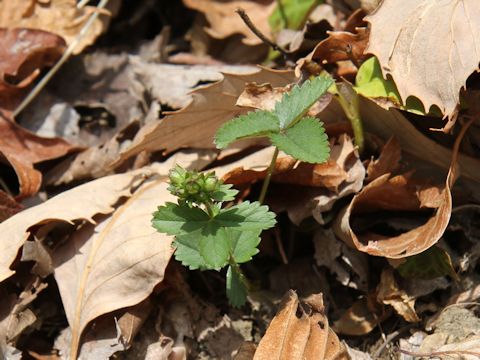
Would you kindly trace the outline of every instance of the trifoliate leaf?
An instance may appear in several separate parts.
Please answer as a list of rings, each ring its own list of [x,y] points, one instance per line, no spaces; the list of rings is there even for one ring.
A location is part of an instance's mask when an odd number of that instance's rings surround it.
[[[269,18],[268,21],[272,31],[277,32],[286,28],[296,30],[301,29],[312,9],[324,1],[316,0],[281,0],[277,2],[277,6]]]
[[[213,200],[221,202],[234,200],[236,195],[238,194],[238,190],[232,189],[230,188],[234,185],[230,184],[223,184],[219,186],[217,191],[215,191],[212,195]]]
[[[310,108],[328,89],[333,83],[331,76],[321,75],[313,79],[305,81],[301,86],[296,86],[288,93],[284,95],[281,101],[276,104],[274,113],[278,118],[280,122],[280,128],[285,129],[296,122],[304,116]]]
[[[199,235],[198,242],[199,240],[199,247],[200,253],[208,267],[212,269],[218,270],[227,264],[230,254],[230,244],[224,228],[217,227],[216,224],[210,223],[203,229]]]
[[[231,250],[230,252],[234,259],[236,263],[242,263],[250,261],[254,255],[255,255],[260,251],[256,248],[260,242],[260,236],[261,230],[247,231],[238,231],[228,227],[226,234],[229,240]]]
[[[202,209],[196,207],[192,208],[168,202],[163,206],[158,207],[157,211],[153,213],[152,226],[160,232],[170,235],[181,235],[193,232],[193,231],[201,229],[206,226],[210,218]]]
[[[218,149],[224,148],[233,142],[242,138],[265,135],[271,132],[275,132],[279,130],[279,121],[275,115],[267,111],[255,111],[235,118],[227,122],[217,130],[215,137],[215,143]]]
[[[248,200],[242,203],[226,209],[222,209],[218,215],[214,218],[214,222],[220,226],[229,228],[230,227],[236,230],[264,230],[273,227],[276,222],[274,213],[269,211],[268,206],[262,205],[258,202],[250,203]]]
[[[279,134],[272,134],[269,136],[272,143],[282,151],[301,161],[312,163],[324,163],[329,157],[330,150],[327,136],[321,122],[314,118],[307,117],[302,119],[292,127]]]
[[[226,279],[226,289],[227,297],[231,305],[235,307],[240,307],[244,305],[246,301],[247,291],[246,285],[242,279],[242,275],[237,272],[236,269],[229,265],[227,272]]]
[[[200,253],[199,246],[199,233],[198,231],[191,234],[178,236],[173,244],[176,248],[175,255],[176,260],[181,262],[185,266],[189,267],[191,270],[200,269],[206,269],[208,268],[207,264],[204,259]]]

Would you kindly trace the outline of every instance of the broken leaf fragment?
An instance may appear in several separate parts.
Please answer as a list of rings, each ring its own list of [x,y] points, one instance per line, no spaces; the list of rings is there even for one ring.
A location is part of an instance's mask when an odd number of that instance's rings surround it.
[[[254,360],[319,360],[348,359],[349,357],[344,346],[339,340],[334,331],[330,328],[323,303],[322,293],[313,295],[301,302],[295,292],[290,290],[285,295],[278,311],[260,342],[255,353]]]

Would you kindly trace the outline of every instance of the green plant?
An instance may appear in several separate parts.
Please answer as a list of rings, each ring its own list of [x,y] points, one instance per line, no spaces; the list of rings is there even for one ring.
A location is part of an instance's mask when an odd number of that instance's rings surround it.
[[[178,166],[171,170],[169,191],[178,198],[177,203],[169,202],[162,206],[153,214],[152,225],[160,232],[175,236],[176,259],[191,269],[210,270],[219,270],[227,265],[226,283],[227,297],[232,305],[239,306],[244,305],[249,285],[238,264],[250,261],[257,252],[261,232],[276,225],[275,214],[269,211],[268,206],[262,205],[279,150],[283,151],[299,160],[312,163],[320,163],[326,161],[329,156],[328,138],[321,122],[314,118],[305,116],[310,107],[322,96],[333,83],[329,76],[320,76],[306,82],[301,86],[296,86],[277,103],[274,111],[257,111],[232,119],[217,131],[215,142],[218,148],[222,148],[234,141],[245,138],[259,136],[267,136],[276,147],[258,202],[245,202],[230,207],[222,208],[223,203],[234,200],[237,190],[231,189],[231,185],[225,184],[211,172],[203,173],[188,171]]]

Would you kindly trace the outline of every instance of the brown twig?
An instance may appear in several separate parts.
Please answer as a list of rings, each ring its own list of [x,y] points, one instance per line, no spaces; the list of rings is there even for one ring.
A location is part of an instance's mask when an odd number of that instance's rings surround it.
[[[236,12],[241,18],[244,22],[247,27],[261,40],[266,44],[270,46],[274,50],[279,51],[283,55],[287,58],[289,54],[282,48],[275,43],[264,35],[252,22],[248,15],[246,14],[245,10],[241,8],[236,8]]]

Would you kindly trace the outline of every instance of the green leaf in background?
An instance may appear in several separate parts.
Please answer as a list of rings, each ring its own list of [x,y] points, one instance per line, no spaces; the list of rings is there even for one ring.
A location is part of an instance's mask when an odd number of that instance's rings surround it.
[[[454,270],[450,256],[446,251],[437,246],[434,246],[419,254],[407,258],[405,262],[400,265],[397,269],[401,276],[405,278],[414,278],[428,280],[447,275],[451,276],[453,279],[458,280],[458,276]]]
[[[290,92],[285,94],[280,102],[276,103],[274,114],[277,116],[280,122],[280,129],[285,129],[294,124],[306,114],[310,108],[321,96],[325,94],[328,89],[333,83],[333,79],[327,75],[321,75],[311,80],[307,80],[300,86],[296,85]]]
[[[208,268],[207,264],[202,256],[201,256],[199,248],[199,240],[198,235],[195,231],[194,233],[186,235],[177,236],[175,241],[172,245],[176,248],[175,252],[175,256],[176,260],[181,262],[185,266],[189,267],[191,270],[202,269],[206,269]]]
[[[214,219],[215,224],[221,227],[231,227],[235,230],[264,230],[273,227],[276,222],[274,213],[268,210],[268,206],[262,205],[258,202],[252,202],[246,201],[242,203],[226,209],[222,209],[218,215]]]
[[[239,307],[245,304],[246,300],[247,293],[247,289],[244,281],[242,281],[242,276],[233,266],[229,266],[227,271],[226,280],[226,292],[230,303],[235,307]]]
[[[271,112],[265,111],[255,111],[235,118],[227,122],[217,130],[215,137],[215,143],[218,149],[224,148],[234,141],[247,137],[258,136],[263,136],[270,132],[279,131],[279,120]]]
[[[153,214],[152,224],[154,228],[161,232],[171,235],[183,235],[203,228],[211,218],[201,209],[196,207],[192,208],[168,202],[163,206],[160,206]]]
[[[386,106],[391,106],[420,115],[427,115],[423,105],[418,98],[410,96],[407,100],[405,105],[403,105],[400,95],[394,82],[391,78],[384,79],[378,59],[374,56],[362,63],[362,64],[358,70],[356,78],[356,84],[354,88],[357,93],[373,100]],[[429,115],[442,117],[442,115],[438,108],[432,107]]]
[[[250,231],[237,231],[230,228],[227,231],[227,237],[228,237],[231,249],[230,252],[233,258],[236,263],[242,263],[250,261],[254,255],[256,255],[259,251],[257,248],[260,242],[260,230]]]
[[[305,23],[310,13],[315,7],[324,2],[319,0],[277,0],[277,6],[268,19],[270,27],[274,33],[286,28],[296,30],[300,30]]]
[[[271,142],[281,150],[299,160],[311,163],[321,163],[327,160],[329,156],[330,150],[328,139],[323,126],[316,118],[306,117],[301,120],[292,127],[287,129],[282,133],[269,135]]]

